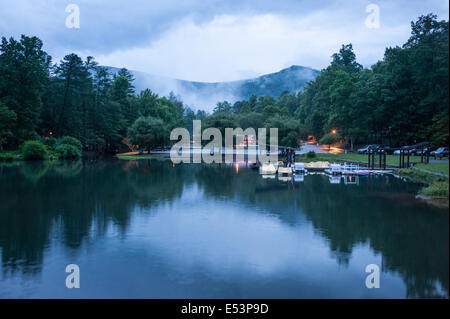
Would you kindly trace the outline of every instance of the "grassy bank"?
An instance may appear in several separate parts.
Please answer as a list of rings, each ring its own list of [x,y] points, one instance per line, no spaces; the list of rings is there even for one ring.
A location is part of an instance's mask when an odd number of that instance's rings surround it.
[[[447,163],[435,163],[423,164],[419,163],[415,165],[414,166],[414,167],[434,173],[438,173],[443,174],[449,176],[449,164]]]
[[[427,172],[411,168],[407,169],[398,169],[394,172],[398,175],[423,184],[427,185],[419,191],[419,194],[428,197],[444,197],[448,199],[449,195],[449,182],[448,178],[443,177],[428,173]],[[435,165],[439,163],[426,164],[427,168],[431,171],[431,166],[434,172],[445,172],[445,169],[441,168],[440,165]],[[447,175],[448,173],[448,166],[447,168]]]
[[[415,162],[414,168],[402,169],[395,169],[395,174],[426,185],[426,186],[419,191],[419,195],[432,198],[439,197],[448,199],[449,195],[449,163],[434,163],[424,164],[420,163],[421,156],[410,156],[410,162]],[[335,162],[348,161],[357,162],[363,164],[367,164],[368,156],[366,155],[350,153],[348,154],[323,154],[317,153],[315,157],[307,157],[306,154],[297,156],[296,161],[304,162],[321,161]],[[399,156],[395,155],[387,155],[385,163],[393,168],[399,164]],[[435,173],[446,175],[447,177],[439,176]],[[378,163],[378,155],[375,158],[376,163]]]

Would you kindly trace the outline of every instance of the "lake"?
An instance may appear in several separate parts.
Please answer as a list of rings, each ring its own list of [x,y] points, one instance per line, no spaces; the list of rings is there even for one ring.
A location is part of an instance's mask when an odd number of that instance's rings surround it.
[[[325,175],[296,176],[296,181],[265,178],[246,166],[193,164],[174,165],[169,161],[156,159],[133,161],[111,159],[101,161],[14,163],[0,166],[0,298],[440,298],[449,296],[449,216],[446,210],[415,199],[419,185],[396,178],[391,175],[362,177],[356,180],[331,179]],[[65,270],[68,264],[77,264],[80,270],[80,288],[68,289],[65,282],[68,275]],[[380,288],[368,289],[365,284],[368,264],[376,264],[380,270]]]

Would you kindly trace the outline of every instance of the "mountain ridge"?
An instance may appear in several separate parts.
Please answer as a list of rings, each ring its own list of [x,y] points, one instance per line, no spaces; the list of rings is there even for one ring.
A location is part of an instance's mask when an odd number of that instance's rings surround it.
[[[307,67],[297,65],[293,65],[277,72],[262,75],[254,78],[222,82],[209,82],[191,81],[160,76],[140,71],[133,70],[129,70],[133,75],[135,79],[134,85],[137,93],[147,88],[160,95],[167,96],[172,92],[187,105],[195,110],[199,109],[210,111],[214,108],[217,102],[226,100],[232,103],[239,100],[246,100],[253,94],[257,96],[266,95],[271,95],[277,98],[285,91],[294,92],[301,91],[307,83],[319,75],[320,71]],[[106,67],[112,72],[117,72],[120,68],[110,67]]]

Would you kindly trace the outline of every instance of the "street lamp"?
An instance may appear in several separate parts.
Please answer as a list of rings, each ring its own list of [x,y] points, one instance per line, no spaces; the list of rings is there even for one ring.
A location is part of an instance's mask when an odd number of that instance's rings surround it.
[[[332,134],[336,134],[337,132],[336,128],[335,130],[334,128],[331,132]]]

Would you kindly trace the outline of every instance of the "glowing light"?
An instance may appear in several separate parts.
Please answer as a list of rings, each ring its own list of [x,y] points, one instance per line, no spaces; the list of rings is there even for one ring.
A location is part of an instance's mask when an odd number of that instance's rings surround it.
[[[239,171],[239,164],[237,163],[235,163],[235,170],[237,174]]]
[[[343,149],[338,147],[330,147],[329,152],[329,153],[334,154],[339,154],[343,152]]]
[[[336,128],[335,130],[334,128],[331,132],[332,134],[336,134],[337,132]]]
[[[308,137],[308,141],[307,139],[306,144],[316,144],[317,142],[314,136],[313,135],[309,135]]]

